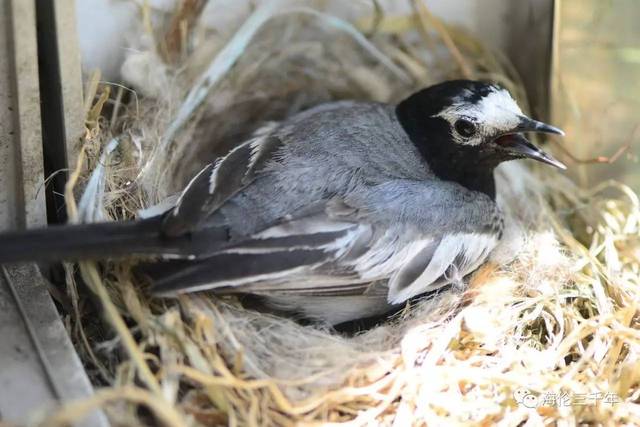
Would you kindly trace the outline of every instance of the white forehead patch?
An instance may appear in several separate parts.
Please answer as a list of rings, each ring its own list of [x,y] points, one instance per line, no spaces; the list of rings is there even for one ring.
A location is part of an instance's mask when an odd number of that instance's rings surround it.
[[[466,145],[475,145],[480,144],[483,140],[483,136],[495,134],[501,131],[508,131],[518,125],[522,111],[506,89],[495,88],[475,103],[471,103],[463,96],[458,100],[454,100],[453,104],[439,113],[434,117],[440,117],[448,121],[453,126],[458,119],[463,118],[473,121],[478,128],[477,136],[470,138],[463,138],[453,132],[455,142]]]

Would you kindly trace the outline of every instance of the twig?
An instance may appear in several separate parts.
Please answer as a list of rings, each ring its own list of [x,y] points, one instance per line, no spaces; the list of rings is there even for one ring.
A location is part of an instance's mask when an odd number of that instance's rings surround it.
[[[558,146],[559,150],[577,164],[614,164],[623,154],[629,150],[637,134],[640,130],[640,123],[638,123],[631,132],[627,142],[620,145],[611,157],[603,156],[598,156],[588,159],[579,159],[565,147],[553,139],[551,140]]]
[[[578,164],[612,164],[616,162],[623,154],[629,150],[631,146],[631,142],[627,142],[620,145],[613,155],[609,156],[610,157],[600,155],[593,158],[583,159],[578,158],[559,142],[552,140],[557,146],[560,151],[568,157],[574,162]]]
[[[84,117],[87,117],[92,106],[96,95],[99,83],[100,83],[101,73],[99,69],[95,69],[92,73],[89,79],[85,88],[84,111]]]
[[[94,263],[85,261],[79,263],[81,274],[84,280],[98,297],[104,309],[108,321],[122,340],[123,346],[137,369],[140,378],[150,390],[160,397],[163,396],[162,389],[147,363],[144,355],[138,346],[129,329],[118,311],[100,277]],[[170,405],[165,400],[165,404]]]
[[[372,38],[376,34],[378,30],[380,25],[384,18],[384,10],[380,4],[380,0],[371,0],[374,10],[371,26],[368,30],[364,33],[367,38]]]
[[[175,63],[184,52],[186,44],[188,28],[192,26],[201,13],[208,0],[183,0],[172,18],[168,31],[164,34],[163,44],[166,62],[171,63]]]

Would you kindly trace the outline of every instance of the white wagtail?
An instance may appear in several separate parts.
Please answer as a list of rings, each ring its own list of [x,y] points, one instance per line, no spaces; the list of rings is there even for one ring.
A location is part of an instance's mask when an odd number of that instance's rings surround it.
[[[527,141],[522,132],[564,133],[555,127],[527,118],[506,90],[489,83],[460,80],[441,83],[415,93],[395,106],[381,103],[344,101],[324,104],[262,128],[250,139],[201,171],[185,188],[174,207],[161,216],[132,222],[58,227],[0,235],[0,262],[23,260],[97,258],[131,256],[162,256],[150,269],[155,293],[163,296],[202,290],[263,296],[271,306],[334,324],[379,314],[413,297],[459,282],[483,263],[502,237],[503,219],[495,201],[494,168],[507,160],[530,158],[564,169],[564,165]]]

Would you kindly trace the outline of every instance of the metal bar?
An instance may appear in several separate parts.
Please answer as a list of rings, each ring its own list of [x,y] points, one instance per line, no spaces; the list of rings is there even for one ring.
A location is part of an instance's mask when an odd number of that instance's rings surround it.
[[[41,135],[35,17],[34,7],[28,2],[12,0],[2,0],[0,4],[0,103],[4,104],[0,111],[0,189],[0,228],[23,228],[29,226],[43,225],[45,223],[44,196],[43,188],[44,182]],[[20,22],[20,28],[15,28],[13,22]]]
[[[49,80],[49,84],[67,87],[68,92],[76,90],[81,84],[80,74],[67,71],[69,58],[59,60],[60,73],[42,76],[43,69],[39,71],[38,59],[57,55],[57,51],[38,50],[36,16],[36,5],[46,0],[0,0],[0,230],[26,228],[47,224],[44,197],[44,177],[40,80]],[[71,400],[89,397],[92,393],[91,386],[48,291],[48,284],[34,264],[3,266],[0,278],[0,422],[23,424],[33,421],[33,417],[48,413],[61,403]],[[63,128],[68,129],[82,116],[81,93],[71,94],[62,89],[60,99],[68,100],[69,105],[75,105],[74,96],[79,100],[76,107],[80,114],[74,114],[70,107],[64,108],[61,103],[48,104],[42,113],[64,120]],[[57,13],[66,17],[58,16],[58,23],[74,19],[73,0],[56,0]],[[108,426],[103,413],[96,411],[77,425],[84,426]],[[60,37],[67,44],[59,51],[68,56],[76,48],[67,41],[73,36]],[[67,29],[58,26],[58,34],[66,33]],[[62,80],[74,82],[66,84]]]
[[[17,312],[26,329],[31,343],[35,349],[43,367],[47,385],[53,393],[56,400],[61,398],[64,394],[56,386],[55,380],[53,378],[53,368],[49,362],[46,353],[38,339],[38,335],[31,321],[27,311],[20,297],[17,289],[6,267],[2,265],[2,272],[7,287],[17,309]]]
[[[17,264],[3,267],[0,278],[0,330],[3,344],[0,348],[0,421],[6,421],[24,423],[30,421],[32,417],[50,412],[60,403],[91,396],[92,387],[47,291],[47,284],[34,264]],[[79,427],[85,426],[108,427],[108,423],[102,411],[96,410],[75,425]]]
[[[45,176],[52,177],[47,193],[47,210],[49,223],[59,223],[66,222],[65,204],[63,195],[69,168],[75,166],[78,143],[84,131],[84,116],[83,109],[81,67],[75,23],[75,4],[73,0],[39,0],[35,2],[38,27],[38,44],[41,96]]]

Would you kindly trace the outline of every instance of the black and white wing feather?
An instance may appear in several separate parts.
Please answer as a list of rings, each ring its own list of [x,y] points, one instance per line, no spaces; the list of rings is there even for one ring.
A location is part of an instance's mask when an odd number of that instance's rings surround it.
[[[255,178],[259,171],[263,169],[274,153],[281,146],[282,141],[272,133],[280,125],[275,122],[271,122],[256,131],[251,139],[233,149],[225,156],[203,168],[189,183],[180,196],[170,214],[166,216],[163,225],[163,232],[168,236],[177,236],[197,229],[228,200],[252,182]]]
[[[399,304],[414,296],[436,290],[452,282],[459,281],[482,263],[497,243],[498,237],[495,232],[418,233],[413,224],[402,222],[395,224],[380,223],[356,207],[348,205],[343,199],[335,197],[316,205],[300,216],[294,214],[271,226],[238,242],[229,245],[211,256],[187,263],[169,274],[158,277],[154,290],[164,295],[199,290],[215,290],[219,292],[237,292],[281,296],[288,295],[329,297],[334,296],[364,295],[371,291],[371,283],[384,283],[384,298],[390,305]]]
[[[371,225],[358,223],[356,216],[347,216],[335,198],[305,209],[303,214],[293,214],[273,225],[242,240],[230,243],[216,253],[194,261],[183,262],[172,272],[163,271],[155,280],[154,292],[168,294],[209,289],[227,292],[233,291],[238,292],[261,293],[271,292],[287,294],[304,293],[325,294],[342,293],[349,289],[367,287],[362,280],[358,284],[358,274],[349,265],[340,263],[341,259],[347,259],[353,254],[366,251],[371,239]]]

